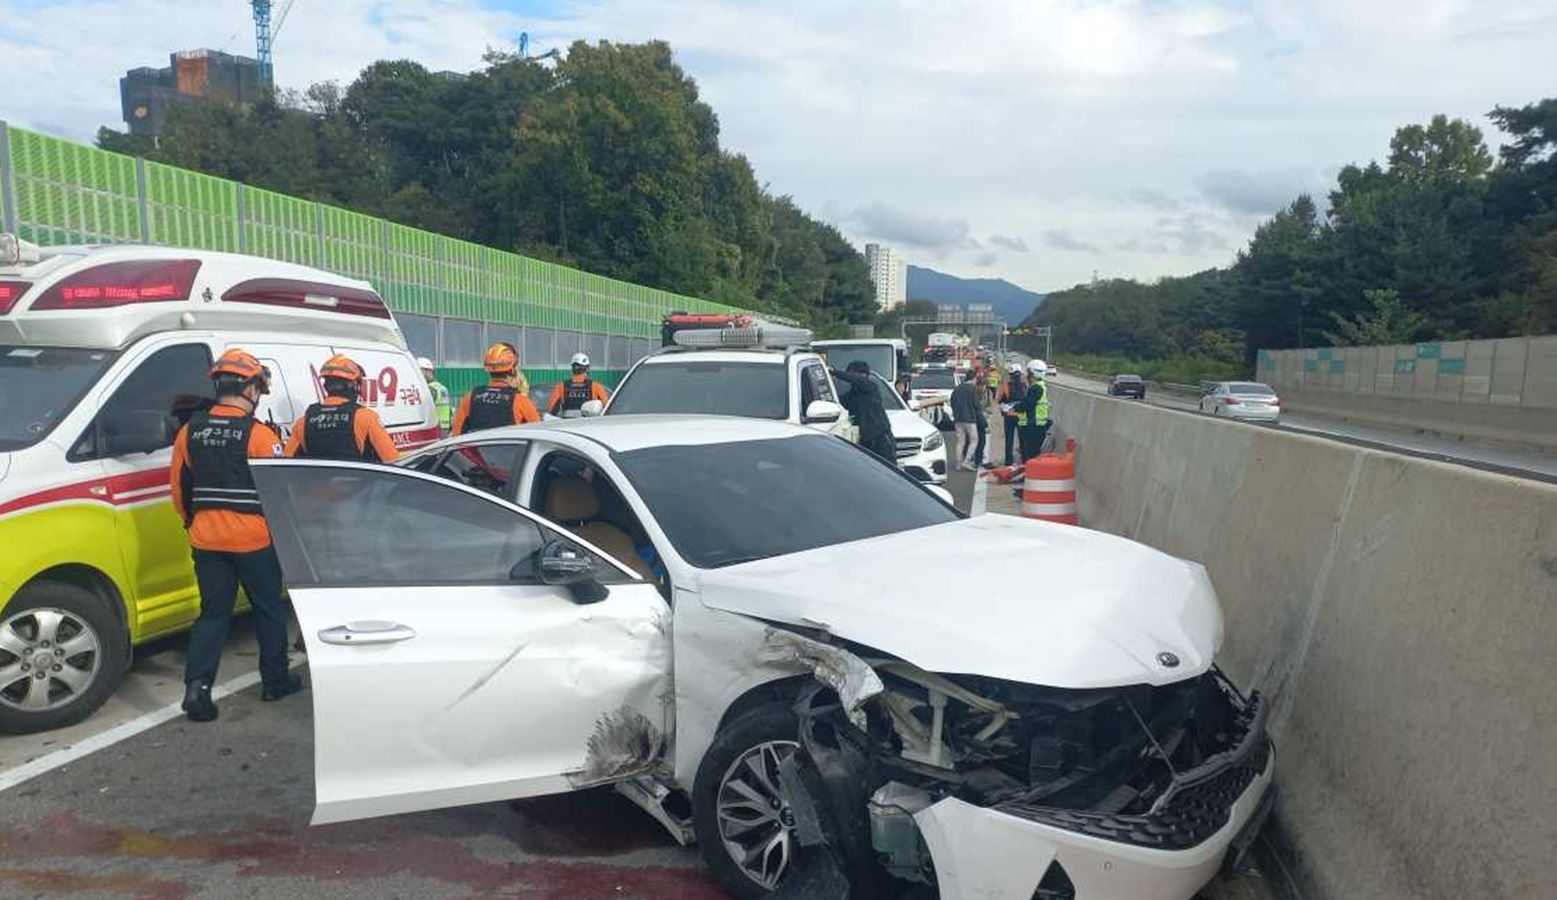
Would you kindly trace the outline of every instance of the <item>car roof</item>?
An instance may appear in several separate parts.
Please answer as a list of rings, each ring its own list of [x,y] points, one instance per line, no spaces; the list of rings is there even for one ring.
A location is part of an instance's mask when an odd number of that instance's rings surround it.
[[[539,439],[548,437],[572,444],[582,439],[604,446],[612,452],[624,452],[655,446],[695,446],[819,435],[814,429],[779,421],[728,416],[622,414],[609,416],[554,420],[541,424],[525,424],[485,430],[441,442],[440,447],[497,439]]]
[[[791,357],[815,358],[816,354],[806,351],[791,352],[778,348],[732,348],[728,349],[715,349],[677,350],[652,355],[644,359],[641,364],[646,365],[661,365],[691,359],[702,362],[731,362],[784,364]]]

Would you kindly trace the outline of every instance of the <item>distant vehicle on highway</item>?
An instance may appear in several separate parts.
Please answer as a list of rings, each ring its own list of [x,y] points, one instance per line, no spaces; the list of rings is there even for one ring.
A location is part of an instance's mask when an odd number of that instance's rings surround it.
[[[1218,382],[1210,385],[1209,391],[1203,394],[1199,402],[1200,411],[1209,413],[1215,416],[1254,421],[1278,422],[1280,414],[1280,399],[1271,387],[1262,383],[1246,382]]]
[[[1111,378],[1108,385],[1108,392],[1109,396],[1128,397],[1144,401],[1146,393],[1145,383],[1141,376],[1134,374],[1118,374]]]

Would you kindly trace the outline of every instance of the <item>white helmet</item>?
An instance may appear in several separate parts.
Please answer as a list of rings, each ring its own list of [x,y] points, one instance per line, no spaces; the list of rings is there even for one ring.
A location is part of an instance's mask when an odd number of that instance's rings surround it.
[[[429,358],[425,357],[416,357],[416,363],[421,370],[434,370],[435,367]]]
[[[1008,372],[1011,374],[1020,374],[1023,370],[1021,365],[1013,362],[1008,365]]]
[[[590,360],[587,354],[580,352],[574,354],[571,359],[572,366],[589,368],[590,364]]]
[[[1040,359],[1034,359],[1029,362],[1027,366],[1028,371],[1035,376],[1041,378],[1046,377],[1047,371],[1047,366],[1044,360]]]

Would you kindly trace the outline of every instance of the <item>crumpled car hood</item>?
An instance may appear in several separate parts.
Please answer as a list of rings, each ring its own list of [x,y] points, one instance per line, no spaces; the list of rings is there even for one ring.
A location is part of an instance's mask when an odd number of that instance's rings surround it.
[[[835,636],[882,651],[935,673],[980,675],[1051,687],[1084,688],[1173,683],[1208,670],[1221,643],[1222,613],[1204,568],[1119,537],[1082,528],[998,515],[986,515],[937,526],[701,572],[700,593],[706,606],[770,621],[826,631]]]

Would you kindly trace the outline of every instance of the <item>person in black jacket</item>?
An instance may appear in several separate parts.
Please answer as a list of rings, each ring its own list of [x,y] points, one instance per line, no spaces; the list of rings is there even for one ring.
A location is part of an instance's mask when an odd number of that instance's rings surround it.
[[[843,398],[843,405],[847,408],[859,430],[859,444],[889,465],[896,467],[896,444],[884,406],[867,362],[856,360],[849,363],[846,370],[831,369],[832,376],[849,384],[851,389]]]

